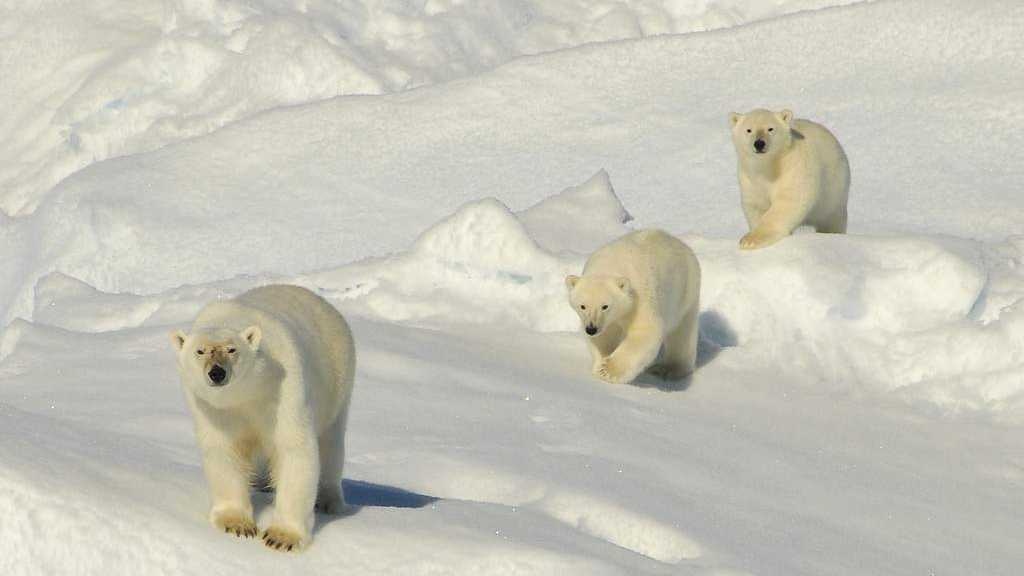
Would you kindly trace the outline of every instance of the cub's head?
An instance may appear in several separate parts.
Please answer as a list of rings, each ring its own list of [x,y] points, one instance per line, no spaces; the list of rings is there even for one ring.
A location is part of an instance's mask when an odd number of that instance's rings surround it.
[[[240,332],[224,329],[186,334],[179,330],[171,334],[171,341],[177,353],[178,368],[184,385],[196,395],[219,407],[232,405],[251,397],[255,391],[251,387],[259,384],[248,377],[254,373],[260,364],[259,349],[262,333],[260,326],[252,326]]]
[[[628,279],[620,276],[598,275],[574,276],[570,275],[565,279],[569,292],[569,300],[573,308],[580,318],[582,327],[587,335],[593,337],[598,335],[609,326],[627,317],[633,310],[635,303],[635,294]]]
[[[792,132],[793,113],[789,110],[783,110],[779,112],[757,109],[745,114],[731,113],[730,118],[733,142],[739,155],[759,159],[768,159],[776,156],[778,152],[785,150],[790,146],[793,137]]]

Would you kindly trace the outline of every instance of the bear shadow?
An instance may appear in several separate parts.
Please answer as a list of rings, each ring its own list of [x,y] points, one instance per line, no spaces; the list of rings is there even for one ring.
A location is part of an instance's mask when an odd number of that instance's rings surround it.
[[[350,508],[376,507],[399,508],[421,508],[438,501],[438,497],[421,494],[390,486],[355,480],[342,480],[342,486],[346,501]]]
[[[696,370],[699,370],[710,362],[721,353],[722,349],[736,346],[738,342],[737,335],[728,322],[721,314],[713,310],[708,310],[699,315],[699,337],[696,364]],[[692,383],[695,373],[678,380],[666,380],[644,371],[632,384],[641,388],[656,388],[665,392],[679,392],[687,390]]]
[[[342,479],[342,488],[346,503],[346,509],[340,512],[331,514],[317,512],[314,535],[327,525],[334,521],[356,515],[364,509],[377,507],[419,509],[441,500],[440,498],[409,491],[400,488],[356,480]],[[257,518],[260,511],[273,506],[273,488],[264,486],[257,489],[253,496],[253,504],[257,511]]]

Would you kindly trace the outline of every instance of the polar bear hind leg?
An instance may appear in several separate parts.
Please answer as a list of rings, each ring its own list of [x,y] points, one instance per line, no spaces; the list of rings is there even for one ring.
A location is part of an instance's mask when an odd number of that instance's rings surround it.
[[[339,514],[345,511],[346,505],[343,492],[341,486],[344,457],[344,437],[347,414],[343,413],[338,415],[333,424],[322,433],[319,439],[320,473],[316,505],[316,511],[326,514]]]
[[[821,223],[815,227],[816,232],[823,233],[828,233],[845,234],[847,229],[847,208],[843,205],[827,222]]]
[[[696,367],[697,348],[699,333],[697,310],[695,308],[686,314],[677,327],[666,335],[661,361],[649,370],[653,374],[667,380],[679,380],[691,374]]]

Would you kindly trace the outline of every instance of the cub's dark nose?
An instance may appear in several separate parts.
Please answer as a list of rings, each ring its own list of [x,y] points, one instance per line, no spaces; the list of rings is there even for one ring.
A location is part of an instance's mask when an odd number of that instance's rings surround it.
[[[225,378],[227,374],[225,370],[219,365],[214,365],[208,373],[208,375],[211,381],[216,384],[220,384]]]
[[[598,330],[596,326],[595,326],[591,324],[586,326],[585,331],[587,334],[592,336],[596,334],[597,334]]]
[[[761,139],[757,139],[754,143],[755,150],[758,152],[763,152],[766,146],[766,142],[765,141]]]

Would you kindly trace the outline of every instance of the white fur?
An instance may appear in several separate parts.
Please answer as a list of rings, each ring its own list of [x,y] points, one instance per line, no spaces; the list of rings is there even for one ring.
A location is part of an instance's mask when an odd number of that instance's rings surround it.
[[[277,285],[257,288],[230,300],[209,303],[197,316],[189,335],[176,331],[171,337],[178,354],[178,368],[194,421],[212,501],[210,521],[217,528],[240,535],[256,535],[249,490],[261,466],[267,466],[276,492],[272,523],[262,535],[267,545],[295,550],[309,544],[314,521],[314,505],[329,512],[345,507],[340,485],[344,450],[344,435],[355,370],[355,349],[347,322],[329,303],[305,288]],[[214,365],[221,366],[228,376],[218,387],[209,374]]]
[[[817,232],[845,233],[847,225],[847,204],[850,176],[848,160],[837,139],[824,127],[811,121],[793,118],[793,113],[786,109],[778,113],[765,110],[755,110],[745,114],[731,113],[732,135],[737,154],[742,205],[750,231],[739,241],[742,249],[755,249],[770,245],[789,235],[801,225],[812,225]],[[764,153],[758,154],[753,144],[759,139],[765,141]]]
[[[585,335],[589,326],[598,332],[587,337],[593,359],[592,370],[595,376],[613,383],[630,382],[646,369],[667,379],[676,380],[693,372],[696,363],[700,280],[700,266],[692,250],[677,238],[659,230],[641,230],[626,235],[595,251],[587,261],[582,276],[566,277],[570,303],[579,316]]]

